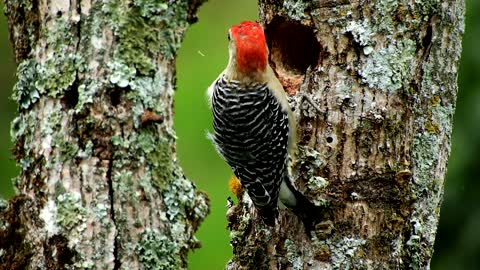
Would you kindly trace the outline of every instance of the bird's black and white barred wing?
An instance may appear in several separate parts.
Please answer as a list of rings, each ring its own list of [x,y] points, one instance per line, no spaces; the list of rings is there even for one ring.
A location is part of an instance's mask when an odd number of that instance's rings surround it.
[[[287,172],[289,128],[288,116],[267,86],[263,84],[253,84],[240,86],[238,82],[227,82],[221,76],[213,85],[211,96],[211,103],[213,114],[214,133],[212,137],[218,151],[230,166],[245,188],[256,207],[260,209],[276,208],[280,185]]]

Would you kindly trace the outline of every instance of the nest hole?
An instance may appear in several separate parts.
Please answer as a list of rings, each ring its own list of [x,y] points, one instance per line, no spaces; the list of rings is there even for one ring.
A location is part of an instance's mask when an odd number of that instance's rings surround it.
[[[297,75],[304,75],[309,66],[317,67],[320,50],[320,45],[312,28],[297,22],[288,21],[281,17],[275,17],[266,27],[265,32],[270,53],[270,59],[276,70],[281,69],[288,74]]]

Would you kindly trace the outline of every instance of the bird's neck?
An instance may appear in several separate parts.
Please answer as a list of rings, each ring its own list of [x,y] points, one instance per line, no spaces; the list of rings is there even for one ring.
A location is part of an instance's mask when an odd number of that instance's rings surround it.
[[[235,61],[230,61],[226,68],[224,72],[225,78],[228,80],[233,80],[238,81],[242,83],[248,84],[253,83],[264,83],[266,80],[265,75],[265,71],[260,69],[239,69]]]

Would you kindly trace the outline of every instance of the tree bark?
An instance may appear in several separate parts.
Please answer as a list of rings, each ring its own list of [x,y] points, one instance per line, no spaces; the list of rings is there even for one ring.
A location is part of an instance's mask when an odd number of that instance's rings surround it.
[[[195,11],[204,0],[149,1],[93,1],[87,0],[15,1],[5,0],[5,9],[18,68],[13,96],[18,103],[18,117],[13,121],[11,131],[14,142],[14,155],[22,171],[15,181],[16,195],[7,203],[1,204],[0,227],[0,269],[175,269],[186,268],[186,257],[189,250],[200,246],[193,234],[209,211],[207,196],[197,191],[193,183],[185,178],[176,160],[175,135],[173,128],[173,95],[175,87],[175,56],[188,24],[195,21]]]
[[[290,97],[291,104],[297,117],[299,154],[292,164],[292,175],[296,186],[314,202],[327,207],[323,219],[311,234],[307,236],[300,221],[289,210],[281,211],[277,226],[273,229],[263,226],[256,216],[247,197],[239,198],[239,204],[231,207],[227,214],[234,254],[226,269],[429,269],[442,199],[457,91],[457,71],[461,50],[461,39],[464,29],[464,4],[463,0],[443,1],[360,1],[354,0],[284,1],[260,0],[260,21],[264,25],[270,52],[270,61]]]

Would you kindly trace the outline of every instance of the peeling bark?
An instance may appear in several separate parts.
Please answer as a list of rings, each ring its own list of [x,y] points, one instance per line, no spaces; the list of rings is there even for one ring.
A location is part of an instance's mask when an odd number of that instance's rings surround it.
[[[202,193],[198,192],[192,182],[185,178],[176,160],[175,135],[173,128],[173,95],[175,87],[175,57],[184,33],[190,22],[194,22],[196,10],[203,0],[161,2],[157,1],[14,1],[4,0],[11,40],[18,65],[17,75],[18,81],[14,88],[13,98],[18,102],[18,115],[13,122],[11,132],[15,144],[14,155],[22,171],[15,181],[16,194],[8,203],[0,206],[0,269],[185,269],[188,250],[200,247],[193,235],[209,210],[208,198]]]
[[[464,29],[464,4],[462,0],[446,1],[289,1],[260,0],[260,21],[264,25],[270,52],[270,61],[289,95],[298,120],[299,155],[292,165],[292,173],[296,186],[314,202],[328,207],[323,220],[311,235],[306,234],[300,221],[288,210],[281,211],[277,226],[273,229],[263,226],[256,216],[248,197],[239,198],[239,203],[228,210],[228,217],[234,255],[226,269],[429,269],[442,199],[457,91],[457,71],[461,49],[461,39]]]

